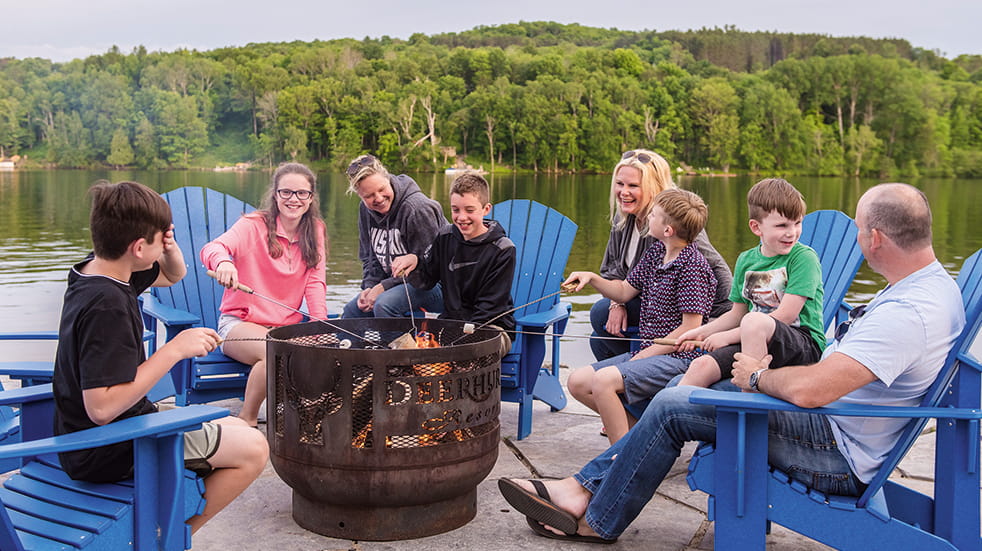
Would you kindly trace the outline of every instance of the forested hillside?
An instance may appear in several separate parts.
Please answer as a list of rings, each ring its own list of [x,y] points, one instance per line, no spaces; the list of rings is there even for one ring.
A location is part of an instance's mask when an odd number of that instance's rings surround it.
[[[175,168],[246,162],[268,165],[290,158],[338,168],[360,152],[373,152],[395,169],[439,170],[453,162],[453,154],[484,168],[547,171],[606,171],[625,148],[646,147],[659,151],[673,163],[719,171],[882,176],[928,174],[982,177],[982,56],[962,56],[952,61],[898,39],[886,40],[740,31],[732,28],[692,31],[636,32],[543,22],[526,22],[430,36],[260,44],[202,52],[113,51],[63,64],[40,59],[0,59],[0,156],[25,155],[28,163],[65,167],[116,166]]]

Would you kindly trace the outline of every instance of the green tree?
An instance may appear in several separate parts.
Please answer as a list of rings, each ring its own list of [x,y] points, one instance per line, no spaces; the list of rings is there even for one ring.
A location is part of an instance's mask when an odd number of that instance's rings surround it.
[[[694,121],[702,130],[700,142],[708,153],[708,159],[725,172],[729,172],[730,165],[735,159],[735,155],[739,141],[739,134],[737,110],[739,99],[733,87],[723,78],[712,78],[701,82],[692,94],[691,105]]]
[[[129,165],[134,161],[135,157],[134,152],[131,146],[128,134],[126,130],[122,128],[118,128],[114,134],[111,143],[110,154],[107,158],[107,162],[118,168],[124,166]]]

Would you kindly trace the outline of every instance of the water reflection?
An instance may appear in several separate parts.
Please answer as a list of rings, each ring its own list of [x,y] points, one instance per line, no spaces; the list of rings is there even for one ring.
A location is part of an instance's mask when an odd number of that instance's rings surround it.
[[[106,171],[19,171],[0,173],[0,331],[55,329],[68,268],[89,252],[88,219],[89,202],[84,191],[97,179],[140,181],[161,193],[183,186],[207,186],[257,205],[268,184],[269,173],[253,172],[245,173]],[[524,175],[492,178],[492,202],[515,198],[530,198],[554,207],[580,225],[567,270],[598,270],[609,233],[609,175]],[[966,257],[982,246],[982,215],[977,207],[982,181],[922,179],[913,183],[926,192],[933,206],[936,251],[946,268],[954,273]],[[345,193],[347,182],[342,174],[320,174],[319,196],[330,239],[327,277],[329,312],[336,312],[357,292],[362,270],[357,255],[357,197]],[[747,228],[746,193],[755,180],[749,177],[726,178],[685,178],[679,184],[701,195],[710,207],[709,234],[715,246],[732,266],[739,252],[755,245],[755,238]],[[867,179],[791,178],[807,199],[809,209],[840,209],[852,214],[857,198],[875,182]],[[847,296],[851,302],[866,302],[883,284],[882,278],[863,266]],[[598,295],[584,293],[569,298],[575,312],[567,333],[582,335],[589,334],[587,311]],[[451,180],[441,174],[416,175],[421,188],[446,206]],[[590,357],[585,343],[572,343],[563,349],[563,357]],[[184,251],[189,262],[197,262],[197,251]]]

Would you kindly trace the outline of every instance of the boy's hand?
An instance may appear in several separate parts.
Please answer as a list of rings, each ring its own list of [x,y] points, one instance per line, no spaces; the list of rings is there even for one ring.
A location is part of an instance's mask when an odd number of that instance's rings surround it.
[[[205,356],[217,348],[220,342],[220,336],[212,329],[204,327],[186,329],[180,333],[164,346],[174,348],[181,355],[182,359]]]
[[[627,309],[622,304],[621,306],[610,308],[608,312],[608,319],[605,328],[608,333],[615,336],[623,336],[623,331],[627,329],[628,322]]]
[[[171,224],[168,230],[163,233],[163,255],[167,255],[175,250],[179,251],[180,250],[174,238],[174,226],[175,225]]]
[[[561,285],[561,289],[565,292],[577,292],[582,290],[590,281],[595,274],[591,272],[572,272],[568,277]]]
[[[236,288],[239,282],[237,274],[237,269],[232,261],[226,260],[219,263],[215,270],[215,279],[224,287],[232,289]]]
[[[418,263],[418,257],[414,254],[408,254],[398,257],[393,260],[390,267],[392,275],[395,277],[404,277],[414,270]]]

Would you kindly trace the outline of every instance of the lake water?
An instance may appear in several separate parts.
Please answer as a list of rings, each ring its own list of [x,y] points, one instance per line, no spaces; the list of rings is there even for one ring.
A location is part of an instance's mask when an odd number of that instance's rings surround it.
[[[55,170],[0,172],[0,331],[56,330],[68,268],[89,252],[88,218],[89,204],[85,189],[98,179],[139,181],[162,193],[183,186],[206,186],[257,204],[269,181],[269,172],[232,173]],[[492,203],[514,198],[528,198],[547,204],[572,218],[580,226],[566,271],[599,269],[609,232],[608,207],[610,175],[518,176],[492,177]],[[953,275],[966,257],[982,247],[982,212],[979,208],[982,180],[922,179],[912,182],[927,194],[934,211],[935,249],[940,259]],[[330,239],[327,273],[329,312],[336,313],[358,291],[362,268],[357,257],[357,197],[345,194],[347,182],[342,174],[319,174],[320,200]],[[757,243],[747,227],[746,192],[756,179],[744,176],[729,178],[690,177],[681,179],[678,184],[703,196],[711,210],[707,230],[714,245],[732,266],[739,253]],[[805,196],[809,209],[839,209],[853,215],[855,202],[876,180],[798,177],[789,179]],[[574,337],[590,334],[588,308],[600,295],[585,293],[565,298],[575,306],[562,349],[562,362],[578,366],[592,358],[586,340]],[[847,297],[852,302],[864,302],[885,282],[864,264]],[[413,175],[425,193],[441,202],[448,211],[448,192],[451,179],[442,174]],[[0,355],[15,353],[22,359],[49,359],[52,354],[48,346],[0,345]],[[183,251],[190,261],[197,261],[198,251]]]

